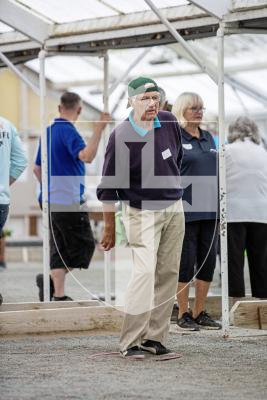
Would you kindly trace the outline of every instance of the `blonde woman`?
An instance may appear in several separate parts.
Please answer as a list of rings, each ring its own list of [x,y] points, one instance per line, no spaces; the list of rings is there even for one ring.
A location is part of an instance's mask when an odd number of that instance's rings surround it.
[[[205,302],[216,264],[217,244],[218,240],[217,217],[218,198],[217,163],[216,147],[212,135],[208,132],[199,128],[203,118],[204,106],[202,98],[197,93],[185,92],[178,97],[173,105],[172,112],[176,117],[182,129],[182,143],[184,153],[181,170],[182,179],[188,182],[189,189],[185,189],[183,199],[185,205],[192,204],[185,213],[185,235],[182,252],[177,291],[177,298],[179,309],[177,325],[179,329],[197,331],[201,328],[206,329],[220,329],[221,325],[213,319],[205,310]],[[194,306],[191,312],[188,308],[189,285],[196,274],[195,287],[196,292]],[[190,181],[192,185],[190,192]]]

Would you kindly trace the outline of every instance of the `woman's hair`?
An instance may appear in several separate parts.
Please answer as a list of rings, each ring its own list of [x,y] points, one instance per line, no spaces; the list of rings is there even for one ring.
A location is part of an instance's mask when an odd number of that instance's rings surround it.
[[[240,116],[233,122],[229,125],[229,129],[228,140],[229,143],[232,143],[238,140],[244,141],[245,138],[249,138],[253,143],[260,144],[261,142],[261,138],[258,131],[258,127],[254,121],[249,118],[245,116]]]
[[[172,113],[174,114],[178,121],[180,125],[184,128],[187,126],[188,122],[184,117],[184,113],[187,108],[194,106],[199,106],[203,107],[203,101],[201,97],[196,93],[192,92],[185,92],[178,96],[178,97],[174,103],[172,109]]]

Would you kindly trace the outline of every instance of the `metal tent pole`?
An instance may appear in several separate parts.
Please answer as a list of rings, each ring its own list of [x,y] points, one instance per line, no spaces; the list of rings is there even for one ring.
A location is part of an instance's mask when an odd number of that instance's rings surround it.
[[[112,303],[111,302],[111,250],[104,252],[104,275],[105,297],[105,302],[108,304]],[[104,89],[103,94],[104,112],[109,112],[109,89],[108,85],[109,77],[109,57],[107,51],[104,57]],[[106,146],[106,139],[108,132],[108,126],[105,130],[103,144],[104,142],[104,150]]]
[[[229,337],[229,309],[228,286],[228,263],[227,240],[227,230],[226,197],[226,176],[225,153],[225,119],[224,96],[224,26],[221,22],[217,32],[218,48],[218,97],[219,119],[219,140],[220,144],[219,151],[219,177],[220,191],[219,195],[220,201],[220,232],[221,254],[221,266],[222,288],[222,317],[223,337]]]
[[[41,140],[41,150],[42,168],[41,166],[42,174],[42,205],[43,227],[43,259],[44,293],[44,301],[49,303],[50,299],[50,287],[49,276],[50,270],[49,247],[49,224],[48,191],[48,172],[47,149],[46,120],[45,117],[45,98],[46,92],[45,69],[45,59],[46,53],[43,49],[39,53],[40,73],[39,77],[40,91],[40,118]]]

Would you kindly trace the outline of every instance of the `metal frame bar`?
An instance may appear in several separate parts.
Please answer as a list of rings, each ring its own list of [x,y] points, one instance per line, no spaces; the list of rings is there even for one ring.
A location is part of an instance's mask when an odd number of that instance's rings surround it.
[[[108,304],[112,303],[111,302],[111,250],[104,252],[104,276],[105,298],[105,302]],[[109,89],[108,85],[109,81],[109,58],[108,53],[107,51],[103,58],[104,62],[104,87],[103,96],[104,112],[109,112]],[[103,139],[103,146],[105,150],[106,144],[106,139],[108,132],[108,126],[105,130]]]
[[[127,37],[132,36],[138,36],[150,33],[156,35],[167,31],[163,24],[155,23],[155,18],[151,11],[131,13],[130,15],[115,16],[79,21],[75,24],[71,23],[52,25],[48,23],[50,35],[46,42],[46,48],[61,45],[67,52],[68,43],[79,43],[98,42],[98,49],[100,40],[102,42],[110,40],[110,48],[114,47],[113,39],[122,38],[125,42]],[[199,28],[209,25],[212,29],[208,35],[214,34],[217,29],[218,23],[218,19],[209,15],[198,7],[193,4],[168,8],[160,10],[165,17],[172,20],[172,25],[176,29],[185,31],[185,36],[190,38],[189,31],[196,28],[196,34],[200,34]],[[252,1],[247,7],[237,8],[233,9],[231,13],[224,15],[224,22],[227,22],[229,26],[235,28],[237,24],[241,23],[243,24],[255,20],[261,20],[267,16],[267,8],[265,4],[255,7]],[[10,45],[10,51],[21,51],[22,44],[18,45],[14,44],[14,35],[19,35],[21,40],[26,40],[26,37],[15,32],[9,32],[1,34],[1,50],[6,52]],[[18,24],[14,27],[18,29],[22,23],[22,29],[26,30],[24,19],[19,20],[14,17],[13,25]],[[29,44],[23,43],[24,50],[33,46],[35,42],[29,41]],[[242,29],[248,29],[252,33],[253,28],[245,25]],[[33,12],[31,16],[38,19]],[[158,39],[154,37],[154,42],[158,42]],[[112,31],[106,28],[112,26]],[[2,49],[2,44],[7,45]],[[1,0],[2,3],[8,0]],[[222,4],[216,7],[223,7]],[[265,26],[260,25],[264,30]],[[22,7],[18,7],[20,12]],[[44,19],[44,23],[48,22]],[[140,38],[138,41],[140,46]]]
[[[222,22],[217,32],[218,47],[218,51],[217,55],[218,59],[218,97],[219,119],[219,179],[220,189],[219,193],[220,215],[220,233],[221,255],[221,267],[222,289],[222,328],[224,337],[229,337],[229,309],[228,286],[228,262],[227,239],[227,230],[226,207],[226,176],[225,153],[225,116],[224,93],[224,27]]]
[[[43,43],[45,39],[47,39],[52,32],[53,28],[53,24],[49,24],[44,18],[39,17],[35,14],[25,7],[18,3],[15,3],[9,0],[1,0],[0,5],[0,18],[3,22],[21,32],[39,43]]]
[[[50,272],[49,241],[49,216],[48,193],[48,168],[47,145],[46,123],[45,112],[46,81],[45,76],[45,61],[46,53],[43,49],[39,53],[40,73],[39,77],[40,91],[40,119],[41,141],[41,161],[42,167],[42,206],[43,228],[43,263],[44,301],[49,303],[50,299],[50,280],[49,276]]]
[[[267,33],[267,29],[263,29],[249,28],[225,28],[225,34],[265,34]]]

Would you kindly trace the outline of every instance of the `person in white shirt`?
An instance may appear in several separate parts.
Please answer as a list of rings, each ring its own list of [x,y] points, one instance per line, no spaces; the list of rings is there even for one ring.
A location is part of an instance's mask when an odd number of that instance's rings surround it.
[[[26,156],[16,128],[6,119],[0,116],[0,239],[3,235],[3,228],[8,217],[10,200],[10,185],[14,183],[19,177],[27,166]],[[0,293],[0,305],[3,300]]]
[[[229,290],[229,296],[235,299],[245,296],[244,269],[244,265],[245,249],[247,254],[250,275],[251,293],[253,297],[262,298],[267,298],[267,152],[263,146],[256,123],[247,117],[238,117],[229,127],[228,143],[226,146],[226,172],[227,194],[228,252]]]

